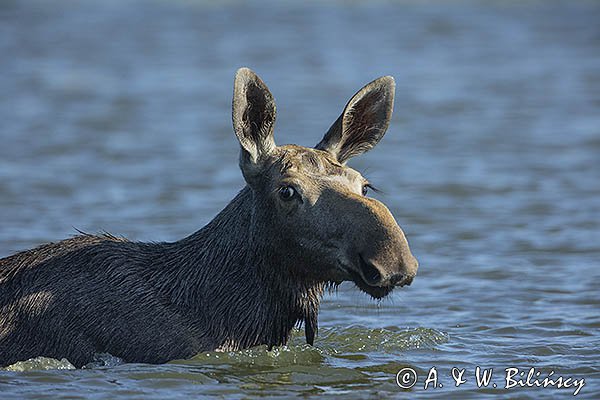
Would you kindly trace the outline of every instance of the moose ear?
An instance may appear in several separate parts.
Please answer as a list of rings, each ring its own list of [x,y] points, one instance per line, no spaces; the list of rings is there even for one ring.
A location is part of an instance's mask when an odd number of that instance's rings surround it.
[[[244,175],[247,180],[258,173],[261,169],[261,163],[275,148],[275,143],[273,137],[274,126],[276,115],[276,109],[273,97],[265,83],[251,70],[247,68],[240,68],[237,72],[235,77],[232,107],[232,120],[235,133],[241,145],[240,166]]]
[[[323,138],[315,148],[326,151],[335,156],[340,163],[344,163],[350,158],[368,151],[378,143],[385,133],[389,125],[393,109],[395,86],[394,77],[386,76],[377,79],[366,85],[351,98],[341,115],[333,124]]]

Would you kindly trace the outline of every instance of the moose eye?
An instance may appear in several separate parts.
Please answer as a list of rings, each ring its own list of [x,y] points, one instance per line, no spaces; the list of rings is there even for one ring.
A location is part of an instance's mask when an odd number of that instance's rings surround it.
[[[296,190],[291,186],[284,186],[279,189],[279,194],[280,198],[284,201],[288,201],[292,199],[296,194]]]

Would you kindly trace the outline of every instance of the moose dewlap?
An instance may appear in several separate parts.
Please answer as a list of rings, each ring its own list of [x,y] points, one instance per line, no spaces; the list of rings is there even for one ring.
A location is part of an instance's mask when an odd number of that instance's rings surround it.
[[[210,223],[188,237],[172,243],[139,243],[108,235],[80,235],[0,259],[0,366],[39,356],[67,359],[79,367],[93,360],[95,353],[109,353],[130,362],[160,363],[216,349],[236,350],[264,344],[270,347],[287,343],[293,326],[304,323],[307,343],[312,344],[317,330],[317,317],[324,288],[347,280],[375,298],[382,298],[398,286],[410,285],[419,267],[398,224],[385,205],[367,196],[369,182],[346,164],[347,160],[376,146],[389,125],[393,107],[394,79],[385,76],[366,85],[352,97],[337,120],[313,149],[294,145],[277,146],[274,140],[275,102],[265,83],[252,71],[244,67],[236,73],[233,97],[233,128],[241,146],[239,164],[247,185]]]

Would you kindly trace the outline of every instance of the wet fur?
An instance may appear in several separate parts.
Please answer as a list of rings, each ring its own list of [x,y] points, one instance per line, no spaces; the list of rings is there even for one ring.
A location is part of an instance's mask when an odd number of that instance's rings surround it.
[[[247,187],[207,226],[186,239],[173,243],[137,243],[107,235],[98,236],[82,235],[56,243],[51,243],[0,260],[0,366],[41,355],[56,358],[66,357],[78,368],[93,360],[95,353],[107,352],[127,361],[161,363],[174,359],[188,358],[202,351],[218,349],[233,350],[264,344],[275,346],[287,343],[292,327],[308,320],[308,331],[314,335],[320,298],[325,284],[299,282],[292,277],[269,270],[270,263],[262,261],[270,255],[257,250],[262,247],[257,232],[252,232],[249,202],[253,201],[253,194]],[[249,251],[249,242],[256,251]]]

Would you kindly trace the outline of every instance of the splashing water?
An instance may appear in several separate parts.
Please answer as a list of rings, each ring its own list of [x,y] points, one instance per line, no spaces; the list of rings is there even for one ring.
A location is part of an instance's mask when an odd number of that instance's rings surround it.
[[[38,370],[42,371],[51,370],[72,370],[77,368],[73,365],[65,358],[58,360],[51,358],[43,357],[39,357],[33,358],[26,361],[20,361],[3,369],[7,371],[19,372],[34,371]]]
[[[432,348],[449,340],[448,334],[431,328],[396,329],[370,329],[358,325],[345,328],[328,328],[322,329],[317,346],[311,346],[305,343],[303,335],[300,330],[295,329],[290,344],[286,346],[275,347],[270,352],[265,345],[239,351],[221,352],[216,351],[201,353],[188,360],[174,360],[170,364],[189,365],[208,365],[217,366],[228,365],[240,367],[254,366],[261,367],[276,367],[296,365],[308,365],[326,363],[328,359],[332,357],[346,358],[363,353],[383,352],[389,354],[400,354],[404,351],[425,348]],[[76,369],[67,359],[58,360],[45,357],[36,357],[26,361],[18,362],[4,369],[8,371],[19,371]],[[124,360],[107,353],[97,353],[94,361],[85,365],[82,369],[90,369],[121,366]]]

